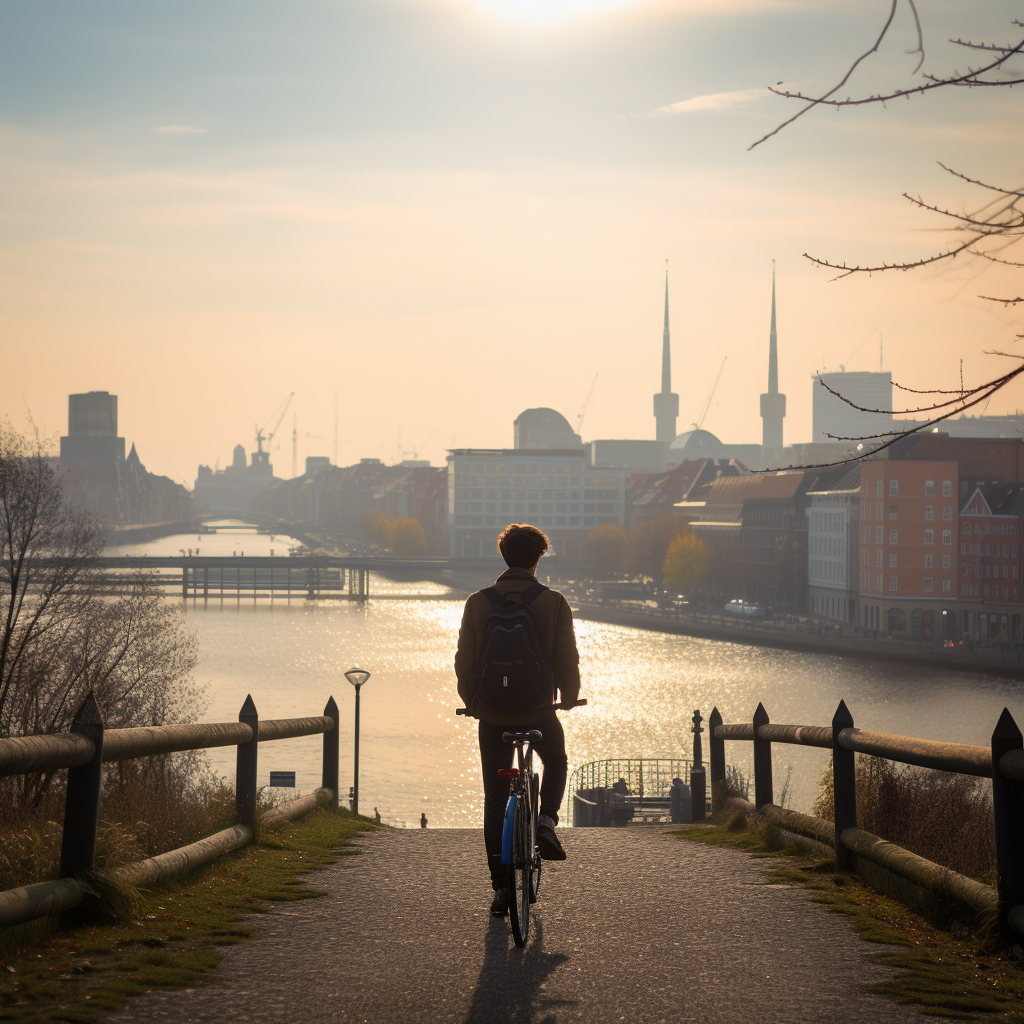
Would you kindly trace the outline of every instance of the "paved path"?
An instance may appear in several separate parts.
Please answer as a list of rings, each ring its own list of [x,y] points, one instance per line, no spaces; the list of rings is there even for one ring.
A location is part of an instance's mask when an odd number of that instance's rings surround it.
[[[219,984],[183,992],[147,993],[107,1020],[121,1024],[164,1022],[320,1022],[504,1024],[620,1024],[851,1022],[890,1024],[923,1020],[914,1010],[864,992],[862,985],[891,975],[868,959],[876,947],[857,939],[846,920],[809,901],[804,889],[766,884],[764,864],[735,851],[711,848],[674,838],[665,827],[561,830],[569,861],[546,866],[527,948],[516,950],[506,920],[492,919],[479,830],[378,831],[360,838],[365,855],[347,858],[311,877],[328,894],[321,899],[286,904],[257,919],[261,939],[225,949]]]

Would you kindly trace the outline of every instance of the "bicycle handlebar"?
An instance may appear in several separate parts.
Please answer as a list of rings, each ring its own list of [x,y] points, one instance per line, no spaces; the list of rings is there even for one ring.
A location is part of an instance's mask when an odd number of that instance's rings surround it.
[[[552,705],[552,710],[568,710],[577,707],[587,705],[587,698],[573,702],[563,703],[557,703]],[[472,715],[470,709],[464,707],[462,708],[457,708],[455,713],[458,716],[477,717]]]

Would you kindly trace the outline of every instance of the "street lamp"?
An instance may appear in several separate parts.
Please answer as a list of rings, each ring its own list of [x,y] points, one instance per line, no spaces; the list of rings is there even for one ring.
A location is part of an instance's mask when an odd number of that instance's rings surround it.
[[[346,678],[355,688],[355,720],[354,743],[354,777],[352,807],[352,812],[358,814],[359,775],[359,742],[360,720],[360,694],[361,686],[370,678],[370,672],[365,670],[353,667],[344,674]]]

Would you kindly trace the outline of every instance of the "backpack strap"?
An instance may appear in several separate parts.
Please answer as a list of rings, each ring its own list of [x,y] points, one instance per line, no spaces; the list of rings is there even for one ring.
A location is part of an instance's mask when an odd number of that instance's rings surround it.
[[[481,591],[492,603],[495,607],[503,603],[505,599],[497,589],[492,586]]]
[[[532,604],[534,600],[549,589],[538,582],[530,586],[521,594],[521,602],[528,605]]]

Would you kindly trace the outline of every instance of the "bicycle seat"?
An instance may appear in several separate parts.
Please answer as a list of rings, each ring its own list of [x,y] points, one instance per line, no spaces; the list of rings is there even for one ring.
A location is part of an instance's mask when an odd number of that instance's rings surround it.
[[[524,741],[536,742],[543,739],[543,735],[541,731],[534,729],[534,730],[518,732],[504,732],[502,738],[505,743],[516,743]]]

